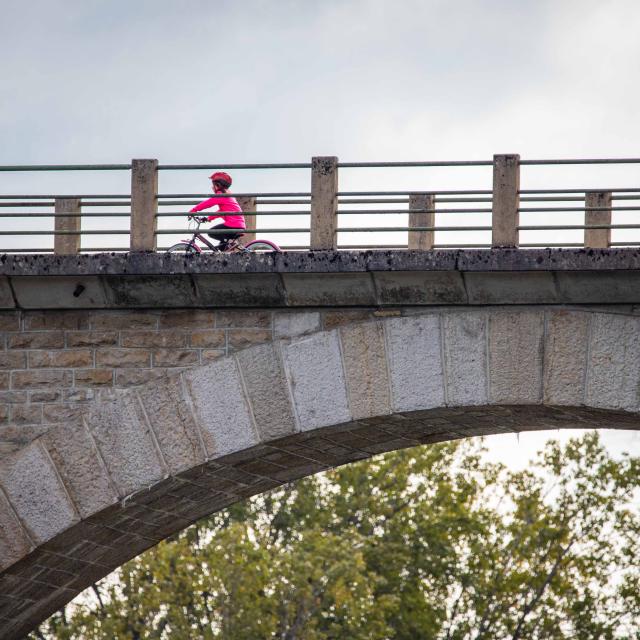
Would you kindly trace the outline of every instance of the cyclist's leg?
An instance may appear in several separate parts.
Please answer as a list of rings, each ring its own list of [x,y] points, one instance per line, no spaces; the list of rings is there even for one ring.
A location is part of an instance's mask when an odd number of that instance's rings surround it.
[[[237,228],[229,227],[223,223],[211,227],[212,230],[229,230],[229,233],[219,234],[207,234],[212,238],[219,241],[218,250],[225,251],[234,246],[237,239],[242,235]]]

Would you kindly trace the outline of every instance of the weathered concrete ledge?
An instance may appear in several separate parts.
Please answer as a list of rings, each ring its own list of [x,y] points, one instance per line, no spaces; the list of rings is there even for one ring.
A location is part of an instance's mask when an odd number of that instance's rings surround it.
[[[100,254],[65,256],[43,255],[0,255],[0,309],[223,307],[331,307],[350,306],[532,304],[640,304],[640,250],[633,248],[608,249],[507,249],[428,251],[330,251],[219,255],[181,256],[163,253]]]

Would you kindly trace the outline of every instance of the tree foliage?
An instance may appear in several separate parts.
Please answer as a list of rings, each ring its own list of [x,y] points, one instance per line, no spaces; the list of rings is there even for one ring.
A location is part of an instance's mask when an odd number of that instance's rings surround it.
[[[640,574],[639,569],[640,519],[632,503],[640,482],[640,460],[628,456],[614,461],[593,432],[562,446],[552,440],[525,471],[515,472],[484,460],[477,440],[408,449],[343,467],[292,484],[237,505],[200,522],[135,559],[46,622],[32,637],[68,640],[220,638],[238,640],[277,638],[284,640],[377,639],[476,640],[502,638],[535,640],[640,639]]]

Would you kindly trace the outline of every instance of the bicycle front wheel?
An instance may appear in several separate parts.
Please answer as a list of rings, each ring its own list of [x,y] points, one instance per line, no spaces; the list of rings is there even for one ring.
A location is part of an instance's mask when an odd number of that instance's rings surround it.
[[[281,252],[281,249],[274,243],[270,241],[266,240],[256,240],[246,244],[245,249],[252,252],[267,251],[274,252]]]
[[[167,249],[167,253],[173,253],[193,255],[199,253],[197,249],[193,246],[195,245],[186,242],[182,242],[173,245]]]

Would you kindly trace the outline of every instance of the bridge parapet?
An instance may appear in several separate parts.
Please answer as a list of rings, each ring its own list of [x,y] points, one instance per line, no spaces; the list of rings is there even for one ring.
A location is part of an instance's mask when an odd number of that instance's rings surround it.
[[[640,163],[640,159],[522,160],[518,154],[498,154],[492,160],[340,163],[336,157],[314,157],[310,163],[225,165],[230,170],[310,169],[310,191],[243,193],[236,194],[248,214],[248,237],[254,237],[260,220],[268,220],[267,232],[298,240],[283,243],[284,248],[322,250],[348,249],[356,246],[343,240],[365,234],[377,234],[377,244],[365,245],[358,239],[359,247],[423,249],[469,247],[583,246],[596,248],[638,245],[640,241],[622,235],[612,241],[611,232],[638,229],[640,225],[621,217],[614,219],[611,212],[640,211],[640,188],[523,189],[519,186],[522,166],[586,165],[624,165]],[[16,239],[0,252],[44,252],[52,250],[59,254],[112,250],[157,251],[159,239],[184,236],[184,228],[169,228],[165,222],[184,226],[187,209],[210,194],[159,193],[159,175],[167,171],[220,169],[214,165],[164,165],[153,159],[135,159],[129,164],[109,165],[0,166],[0,171],[131,171],[130,193],[109,195],[0,195],[0,206],[18,208],[17,212],[0,214],[16,228],[1,229],[0,236]],[[423,189],[351,191],[339,190],[339,172],[343,169],[491,168],[493,180],[485,189]],[[17,227],[23,219],[55,218],[54,228],[48,230]],[[112,245],[125,237],[128,245],[93,247],[88,238],[108,238]],[[550,232],[544,240],[522,242],[522,233]],[[54,241],[52,246],[35,248],[30,245],[32,237],[44,237]],[[104,221],[128,218],[128,227],[105,229]],[[295,220],[299,225],[273,227],[272,222],[284,219]],[[453,233],[464,240],[439,242],[438,237],[449,238]],[[521,225],[520,217],[543,216]],[[558,238],[558,232],[573,233],[573,238]],[[576,243],[575,232],[583,232],[583,240]],[[399,238],[402,244],[392,244],[391,238]],[[108,207],[111,211],[93,212]],[[385,177],[385,186],[393,182]],[[24,211],[40,207],[41,211]]]

